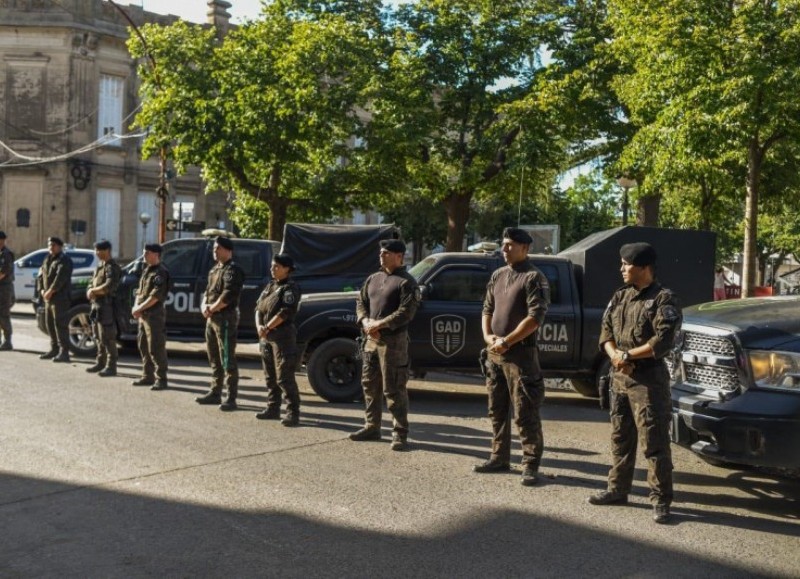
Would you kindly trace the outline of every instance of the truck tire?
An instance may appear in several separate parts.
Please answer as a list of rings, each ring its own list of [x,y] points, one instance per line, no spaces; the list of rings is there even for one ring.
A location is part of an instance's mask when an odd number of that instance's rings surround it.
[[[69,344],[69,348],[71,352],[77,356],[93,357],[96,356],[97,348],[89,319],[90,307],[88,304],[82,304],[74,307],[68,312]]]
[[[356,359],[357,347],[355,340],[348,338],[333,338],[322,343],[314,350],[307,363],[307,376],[313,391],[328,402],[350,402],[360,399],[362,395],[361,378],[361,367],[360,360]]]
[[[608,386],[600,380],[609,374],[610,362],[605,356],[598,368],[593,380],[583,379],[571,379],[570,381],[574,390],[583,396],[594,398],[608,399]]]

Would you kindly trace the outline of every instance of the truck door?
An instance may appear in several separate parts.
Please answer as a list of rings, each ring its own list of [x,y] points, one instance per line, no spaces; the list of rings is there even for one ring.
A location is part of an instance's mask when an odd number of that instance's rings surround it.
[[[200,301],[202,297],[202,291],[198,292],[198,278],[203,267],[210,257],[205,256],[205,249],[208,245],[205,239],[188,239],[170,242],[164,245],[161,260],[170,273],[171,283],[171,289],[166,300],[167,312],[167,328],[168,334],[183,333],[189,328],[204,325],[204,320],[200,312]]]
[[[245,271],[245,280],[240,298],[240,313],[239,332],[240,336],[254,338],[256,334],[254,316],[256,303],[262,289],[271,278],[269,270],[272,257],[269,245],[264,242],[256,242],[244,240],[234,240],[234,251],[233,260]]]
[[[415,367],[478,367],[478,355],[483,346],[481,322],[483,300],[492,269],[487,264],[454,264],[443,266],[433,277],[426,281],[425,294],[410,328],[411,356]]]
[[[541,368],[567,368],[575,365],[580,348],[580,336],[577,330],[577,311],[576,307],[578,296],[573,295],[573,286],[570,282],[571,278],[567,264],[555,261],[551,262],[533,259],[534,264],[547,278],[550,286],[551,300],[545,320],[538,332],[538,345]]]

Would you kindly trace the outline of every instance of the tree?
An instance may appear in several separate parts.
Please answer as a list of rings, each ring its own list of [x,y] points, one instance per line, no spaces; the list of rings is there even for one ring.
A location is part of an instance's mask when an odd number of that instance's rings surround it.
[[[446,250],[461,250],[473,199],[477,196],[509,195],[516,190],[507,176],[512,158],[532,165],[529,176],[544,174],[552,181],[555,174],[546,158],[555,139],[548,131],[549,123],[545,116],[523,140],[521,124],[506,107],[524,97],[537,64],[536,53],[546,26],[535,15],[535,7],[544,3],[533,0],[510,0],[503,2],[488,2],[484,0],[418,0],[413,4],[402,5],[397,11],[390,52],[370,100],[371,119],[364,134],[368,146],[362,174],[382,175],[390,188],[415,192],[443,208],[447,223]]]
[[[280,240],[289,211],[314,209],[320,216],[330,215],[346,206],[348,158],[358,152],[347,144],[360,130],[362,122],[356,111],[365,105],[366,92],[377,58],[374,27],[380,22],[380,2],[320,2],[277,0],[265,6],[262,19],[248,23],[230,32],[222,41],[217,41],[213,31],[179,22],[169,27],[149,25],[142,28],[147,47],[135,36],[128,43],[134,57],[153,56],[157,67],[140,66],[142,108],[135,121],[149,132],[142,149],[145,156],[170,143],[178,171],[189,165],[200,165],[209,188],[228,190],[262,200],[269,209],[268,237]]]
[[[800,103],[796,97],[800,88],[800,77],[795,73],[800,55],[800,14],[797,1],[781,2],[766,0],[668,0],[656,3],[639,0],[609,0],[610,20],[614,29],[613,50],[630,74],[617,76],[615,87],[638,131],[621,158],[625,166],[646,172],[650,187],[671,195],[671,184],[678,180],[688,183],[690,168],[705,165],[711,169],[710,175],[722,170],[739,179],[745,202],[743,296],[751,295],[756,279],[758,207],[764,185],[769,190],[796,190],[799,160],[795,143],[800,135]],[[764,182],[777,159],[795,169],[781,174],[778,181]]]

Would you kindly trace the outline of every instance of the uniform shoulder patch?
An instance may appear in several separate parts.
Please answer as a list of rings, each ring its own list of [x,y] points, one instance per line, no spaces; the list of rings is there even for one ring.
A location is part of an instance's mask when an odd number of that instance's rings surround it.
[[[161,275],[160,274],[156,274],[153,278],[153,283],[155,286],[159,286],[163,283],[163,279]]]
[[[422,294],[420,289],[417,285],[414,290],[414,300],[418,303],[422,301]]]
[[[672,321],[676,320],[680,318],[680,314],[677,308],[671,305],[664,306],[663,315],[664,319],[669,320],[667,321]]]
[[[282,294],[282,301],[287,305],[291,305],[295,303],[295,292],[290,289],[286,289]]]

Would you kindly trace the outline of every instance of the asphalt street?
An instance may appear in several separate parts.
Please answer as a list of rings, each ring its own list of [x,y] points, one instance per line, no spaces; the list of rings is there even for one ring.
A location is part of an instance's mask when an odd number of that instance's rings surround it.
[[[67,366],[37,359],[49,344],[30,316],[16,315],[13,352],[0,352],[3,404],[0,408],[0,577],[710,577],[800,577],[800,482],[759,473],[711,467],[684,449],[673,446],[676,488],[673,523],[664,526],[653,524],[641,457],[630,505],[623,507],[588,506],[586,496],[604,488],[609,461],[608,420],[595,402],[563,390],[549,389],[543,413],[546,446],[540,486],[528,488],[519,485],[519,474],[477,475],[470,467],[487,456],[490,429],[482,386],[474,379],[439,376],[440,381],[411,382],[411,451],[400,453],[389,451],[390,425],[385,414],[383,442],[353,443],[346,436],[364,422],[360,404],[329,404],[312,394],[304,375],[299,376],[303,399],[301,426],[293,429],[253,419],[265,402],[262,375],[255,359],[243,358],[239,412],[227,413],[195,404],[193,398],[206,390],[209,375],[201,344],[170,347],[170,389],[161,393],[129,385],[140,374],[137,357],[124,355],[119,377],[105,379],[84,373],[91,360],[74,358]]]

